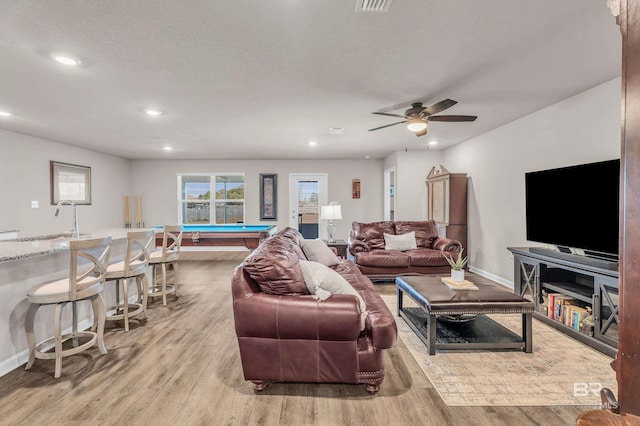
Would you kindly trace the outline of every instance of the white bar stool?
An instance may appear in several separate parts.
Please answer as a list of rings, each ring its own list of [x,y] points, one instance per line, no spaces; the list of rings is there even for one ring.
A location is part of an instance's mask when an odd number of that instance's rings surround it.
[[[177,297],[178,276],[179,266],[179,256],[183,234],[183,230],[181,225],[173,226],[165,224],[163,232],[163,240],[162,247],[151,252],[149,262],[153,270],[153,284],[148,293],[149,297],[158,297],[162,296],[163,305],[167,306],[167,295],[172,293]],[[173,285],[167,285],[167,269],[168,265],[172,267],[174,274]],[[158,284],[157,275],[157,267],[161,267],[162,275],[162,282]]]
[[[105,273],[109,258],[112,238],[110,237],[82,240],[71,240],[69,244],[71,256],[69,277],[64,279],[37,285],[28,290],[27,299],[31,303],[26,314],[25,326],[29,355],[25,369],[29,370],[33,365],[36,358],[43,359],[55,359],[55,367],[54,378],[59,378],[61,374],[62,358],[79,353],[97,344],[100,354],[107,354],[103,338],[105,321],[105,305],[101,294],[104,289]],[[54,336],[36,346],[34,331],[34,324],[36,313],[40,306],[55,304]],[[91,302],[93,313],[93,326],[91,331],[78,331],[77,301],[87,300]],[[62,319],[63,309],[68,303],[72,303],[72,333],[62,335]],[[63,350],[62,344],[73,338],[73,347]],[[79,344],[79,339],[89,337],[89,341]],[[54,348],[53,353],[44,349],[53,344]]]
[[[129,332],[129,319],[142,314],[146,318],[148,283],[146,275],[149,259],[149,249],[154,241],[155,231],[153,229],[142,231],[131,231],[127,233],[127,243],[125,259],[108,265],[106,273],[106,283],[115,282],[116,300],[115,305],[107,309],[106,321],[124,321],[124,331]],[[129,303],[129,282],[130,278],[135,278],[138,292],[137,302]],[[123,299],[120,303],[120,284],[122,284]]]

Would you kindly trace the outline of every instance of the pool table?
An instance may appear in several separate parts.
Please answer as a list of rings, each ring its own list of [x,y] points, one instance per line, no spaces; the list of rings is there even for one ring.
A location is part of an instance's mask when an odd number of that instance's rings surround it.
[[[255,249],[259,245],[261,241],[275,234],[278,228],[274,225],[246,225],[238,224],[236,225],[183,225],[183,233],[182,246],[243,246],[249,249]],[[157,246],[162,246],[162,226],[156,226],[156,242]]]

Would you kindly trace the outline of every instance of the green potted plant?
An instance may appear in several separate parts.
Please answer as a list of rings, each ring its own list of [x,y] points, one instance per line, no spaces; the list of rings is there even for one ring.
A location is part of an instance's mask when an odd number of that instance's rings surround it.
[[[468,256],[462,257],[464,249],[461,249],[458,254],[457,259],[454,259],[453,256],[444,253],[445,258],[451,267],[451,279],[456,282],[460,282],[464,281],[464,268],[468,262]]]

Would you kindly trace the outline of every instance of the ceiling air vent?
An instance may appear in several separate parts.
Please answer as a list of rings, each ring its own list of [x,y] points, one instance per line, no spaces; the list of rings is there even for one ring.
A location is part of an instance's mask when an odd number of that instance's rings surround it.
[[[356,0],[356,7],[355,12],[388,12],[389,9],[392,2],[392,0]]]

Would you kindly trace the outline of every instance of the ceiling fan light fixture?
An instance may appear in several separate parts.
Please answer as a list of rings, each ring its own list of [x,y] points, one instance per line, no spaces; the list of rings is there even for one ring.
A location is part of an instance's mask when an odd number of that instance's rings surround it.
[[[407,123],[407,127],[410,131],[417,132],[421,131],[427,128],[427,123],[424,121],[418,118],[411,118]]]

